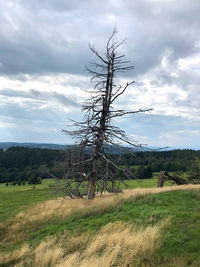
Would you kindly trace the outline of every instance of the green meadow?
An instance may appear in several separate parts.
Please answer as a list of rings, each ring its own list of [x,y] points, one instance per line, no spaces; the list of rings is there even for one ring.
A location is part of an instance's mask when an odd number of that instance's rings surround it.
[[[29,184],[19,186],[17,185],[14,186],[10,184],[7,187],[5,183],[0,184],[0,222],[6,221],[6,220],[11,218],[15,215],[22,210],[26,209],[26,206],[46,200],[58,197],[53,188],[55,183],[53,179],[43,179],[41,184],[31,185],[27,185]],[[129,189],[138,188],[149,188],[157,186],[157,175],[155,175],[154,178],[150,179],[134,180],[130,180],[126,181]],[[166,185],[171,185],[171,182],[166,182]],[[126,188],[122,183],[122,188],[126,190]]]
[[[33,187],[29,185],[23,186],[0,185],[0,266],[86,266],[92,266],[91,259],[93,259],[95,266],[100,266],[100,259],[108,259],[102,264],[109,266],[200,266],[200,187],[171,187],[173,191],[167,188],[156,192],[157,177],[152,179],[128,181],[130,187],[135,189],[116,195],[108,194],[91,201],[84,200],[57,199],[52,188],[54,181],[50,179],[43,180],[43,184],[37,185]],[[116,250],[120,243],[121,250]],[[105,253],[110,250],[110,255]]]

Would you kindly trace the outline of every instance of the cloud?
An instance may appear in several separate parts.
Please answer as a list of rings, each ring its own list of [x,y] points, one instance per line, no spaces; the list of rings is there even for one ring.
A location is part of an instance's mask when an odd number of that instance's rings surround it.
[[[167,144],[172,144],[172,143],[176,144],[176,147],[182,148],[186,148],[190,147],[194,149],[197,149],[198,147],[198,142],[194,143],[194,139],[196,142],[199,138],[200,134],[200,130],[177,130],[170,132],[166,132],[160,135],[159,138]]]
[[[127,57],[133,60],[136,66],[136,72],[139,74],[143,73],[156,66],[160,61],[161,57],[167,50],[171,50],[171,60],[173,61],[190,56],[196,51],[196,44],[199,39],[198,30],[200,23],[198,19],[200,9],[200,5],[197,1],[193,0],[189,4],[182,0],[178,9],[175,2],[163,1],[150,1],[142,0],[133,1],[102,1],[99,3],[96,1],[44,1],[32,0],[27,2],[14,0],[16,1],[5,1],[1,3],[1,25],[5,25],[1,30],[1,40],[0,44],[1,54],[0,61],[5,68],[0,68],[1,72],[9,74],[26,73],[41,73],[62,72],[79,74],[83,71],[84,65],[89,59],[89,55],[88,42],[96,43],[100,50],[102,46],[116,22],[122,37],[128,37],[126,48],[124,48],[127,53]]]
[[[72,116],[72,113],[67,113],[61,108],[56,108],[56,104],[47,105],[47,104],[41,101],[37,102],[19,102],[14,102],[6,103],[6,105],[1,104],[0,107],[0,140],[4,141],[15,140],[21,142],[26,141],[41,142],[51,142],[54,140],[59,143],[66,142],[71,142],[71,139],[66,137],[67,136],[62,136],[61,132],[69,122],[67,119],[67,115]]]
[[[70,106],[71,107],[79,107],[79,103],[78,102],[75,98],[71,96],[70,98],[65,96],[65,95],[58,93],[54,92],[53,95],[54,98],[60,103],[68,107]]]
[[[102,53],[107,39],[116,24],[119,31],[117,38],[121,40],[127,37],[127,41],[119,49],[135,66],[133,72],[125,73],[118,78],[119,82],[123,84],[128,80],[136,80],[135,84],[121,98],[115,106],[134,110],[141,108],[154,108],[150,114],[143,114],[125,118],[119,121],[120,125],[131,134],[149,142],[159,144],[166,141],[172,145],[179,141],[168,136],[164,140],[164,133],[173,133],[185,130],[181,136],[185,136],[189,144],[197,142],[197,135],[190,140],[192,131],[198,132],[200,113],[199,105],[200,101],[199,87],[200,81],[199,71],[200,55],[200,39],[199,34],[200,22],[199,18],[200,10],[200,2],[195,0],[187,1],[181,0],[177,2],[170,0],[108,0],[96,1],[90,0],[80,1],[76,0],[62,1],[46,0],[42,1],[36,0],[23,1],[19,0],[9,0],[0,2],[0,24],[4,26],[0,28],[0,103],[1,133],[0,138],[4,139],[11,135],[4,129],[8,129],[12,136],[21,139],[29,138],[32,129],[36,138],[37,134],[43,139],[48,128],[61,129],[65,126],[65,117],[81,119],[80,106],[88,96],[81,90],[91,88],[88,73],[84,71],[84,67],[93,57],[87,43],[95,44],[96,48]],[[52,130],[52,141],[59,140],[59,133]],[[20,127],[27,124],[33,125],[23,133]],[[15,132],[11,130],[14,125]]]

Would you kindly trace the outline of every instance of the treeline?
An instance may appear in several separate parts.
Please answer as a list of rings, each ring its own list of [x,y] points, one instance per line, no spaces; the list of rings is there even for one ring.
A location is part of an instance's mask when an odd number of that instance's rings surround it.
[[[0,182],[4,182],[7,183],[12,181],[14,185],[16,184],[21,185],[19,184],[24,184],[27,182],[30,184],[42,183],[41,182],[43,178],[49,178],[50,175],[49,172],[53,168],[55,164],[55,160],[58,159],[60,155],[65,153],[65,151],[58,150],[42,149],[34,149],[22,147],[11,147],[6,150],[0,150]]]
[[[200,150],[196,151],[194,150],[185,149],[185,150],[159,151],[137,152],[132,154],[128,153],[124,155],[123,154],[124,160],[124,162],[129,166],[137,166],[136,170],[137,169],[148,168],[150,171],[150,169],[154,172],[158,172],[162,170],[164,171],[171,172],[184,172],[191,173],[191,174],[196,172],[198,167],[196,163],[196,159],[200,158]]]
[[[0,182],[12,182],[15,184],[23,184],[27,182],[32,184],[41,182],[43,178],[49,178],[51,173],[62,176],[65,171],[63,163],[69,159],[69,150],[36,149],[21,147],[12,147],[6,150],[0,150]],[[190,175],[193,175],[199,171],[197,161],[200,157],[200,151],[189,150],[178,150],[157,152],[155,151],[130,153],[117,155],[111,155],[112,158],[117,160],[121,166],[125,165],[131,168],[134,172],[136,177],[141,178],[151,178],[153,172],[158,172],[162,170],[169,172],[186,172]]]

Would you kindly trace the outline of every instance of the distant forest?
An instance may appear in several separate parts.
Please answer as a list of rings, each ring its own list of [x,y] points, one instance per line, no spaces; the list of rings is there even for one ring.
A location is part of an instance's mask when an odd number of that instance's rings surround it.
[[[27,183],[32,184],[37,183],[41,183],[42,179],[49,178],[51,173],[55,173],[59,162],[64,162],[68,157],[69,151],[67,150],[44,149],[20,147],[11,147],[6,150],[0,149],[0,183],[6,183],[11,182],[18,185]],[[151,178],[153,173],[154,172],[158,172],[162,170],[169,172],[178,172],[176,173],[186,172],[190,175],[196,174],[198,170],[197,161],[200,157],[200,151],[191,150],[185,149],[187,150],[158,151],[138,152],[122,154],[114,154],[110,156],[117,160],[121,166],[125,165],[131,168],[137,178]]]

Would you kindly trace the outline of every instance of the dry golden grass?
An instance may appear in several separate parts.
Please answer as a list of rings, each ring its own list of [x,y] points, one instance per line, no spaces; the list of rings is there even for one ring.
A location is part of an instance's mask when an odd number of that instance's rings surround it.
[[[57,237],[53,237],[41,242],[37,247],[33,249],[25,245],[21,250],[14,251],[12,254],[6,255],[10,261],[9,257],[16,261],[17,266],[31,266],[44,267],[48,266],[57,267],[99,267],[122,266],[135,266],[132,261],[139,259],[144,259],[150,263],[154,254],[161,244],[161,227],[155,226],[149,227],[142,229],[134,229],[131,224],[120,222],[116,222],[114,223],[110,223],[98,232],[96,234],[90,233],[86,233],[76,237],[69,237],[65,236],[59,239]],[[162,224],[166,226],[166,222]]]
[[[9,266],[55,266],[59,267],[66,266],[72,267],[83,266],[99,267],[122,266],[137,266],[137,263],[144,259],[146,263],[151,262],[154,254],[161,244],[161,231],[169,226],[170,220],[169,218],[161,222],[159,226],[153,226],[141,229],[132,228],[130,224],[119,222],[109,224],[95,234],[89,232],[78,236],[70,236],[66,233],[58,239],[58,237],[54,237],[41,242],[36,248],[32,248],[25,244],[19,249],[7,254],[0,254],[0,261]],[[26,225],[29,230],[33,224],[37,225],[41,222],[47,222],[56,215],[60,218],[64,218],[72,214],[77,213],[80,215],[88,215],[94,213],[102,213],[121,204],[127,199],[136,200],[138,197],[151,194],[179,190],[200,190],[200,185],[185,185],[183,186],[174,186],[162,188],[154,188],[126,190],[122,194],[118,195],[106,194],[102,196],[97,196],[94,200],[90,201],[81,199],[76,200],[70,199],[65,199],[49,200],[28,209],[26,212],[18,214],[15,219],[10,225],[8,231],[7,239],[18,240],[23,233]],[[15,265],[8,265],[14,261]],[[174,259],[173,264],[177,261]]]
[[[47,241],[42,241],[38,247],[34,250],[34,266],[46,267],[47,266],[54,266],[63,256],[64,252],[62,248],[58,246],[57,245],[56,238],[52,238]]]
[[[145,228],[147,229],[134,230],[130,224],[126,224],[121,222],[117,222],[115,223],[111,223],[104,227],[93,239],[79,259],[77,266],[91,266],[98,267],[102,266],[108,267],[117,264],[117,266],[131,266],[135,258],[140,257],[144,257],[150,260],[152,256],[155,252],[160,246],[160,231],[158,226],[150,227]],[[95,262],[95,264],[92,263]]]
[[[77,236],[69,237],[71,238],[66,238],[66,236],[63,236],[63,240],[62,245],[65,249],[65,253],[68,254],[72,254],[78,251],[83,250],[85,249],[87,245],[91,238],[91,234],[86,232],[86,233],[81,234]]]
[[[106,193],[102,196],[96,196],[96,198],[92,200],[78,199],[72,199],[66,198],[51,200],[46,201],[40,204],[38,204],[27,210],[18,214],[15,219],[15,221],[10,227],[9,231],[14,232],[18,229],[23,228],[25,224],[28,224],[36,222],[46,222],[50,219],[54,217],[60,217],[64,218],[75,213],[82,215],[89,215],[93,213],[103,213],[112,208],[117,206],[125,200],[128,199],[136,200],[139,196],[170,191],[183,190],[200,190],[200,185],[183,185],[179,186],[173,186],[161,188],[152,188],[140,189],[124,190],[123,194],[115,195]]]
[[[9,266],[9,263],[15,261],[17,261],[24,257],[30,250],[29,246],[26,244],[24,244],[21,248],[14,251],[10,253],[5,254],[1,253],[0,256],[0,263],[8,264],[6,265]]]

